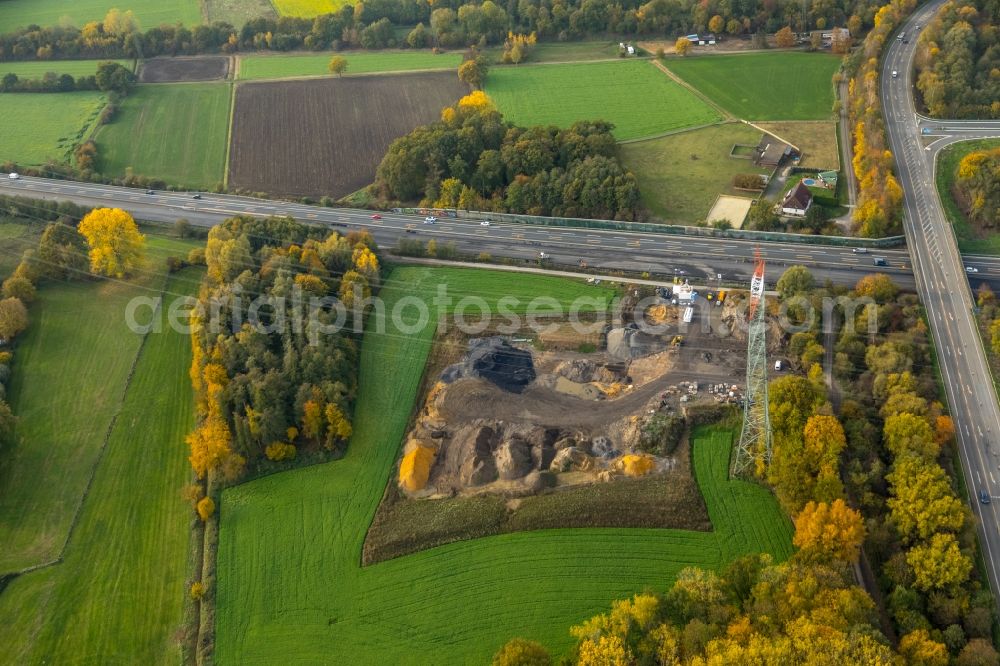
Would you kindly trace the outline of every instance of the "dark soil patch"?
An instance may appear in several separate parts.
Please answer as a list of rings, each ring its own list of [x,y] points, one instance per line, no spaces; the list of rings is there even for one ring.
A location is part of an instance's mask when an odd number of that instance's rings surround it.
[[[413,74],[241,84],[236,94],[230,162],[230,185],[236,188],[282,195],[342,197],[371,183],[378,165],[392,141],[418,126],[438,119],[442,108],[449,106],[469,90],[451,71]]]
[[[226,78],[229,68],[230,58],[221,56],[209,56],[207,57],[175,57],[155,58],[144,61],[140,67],[139,80],[143,83],[190,82],[218,80]]]

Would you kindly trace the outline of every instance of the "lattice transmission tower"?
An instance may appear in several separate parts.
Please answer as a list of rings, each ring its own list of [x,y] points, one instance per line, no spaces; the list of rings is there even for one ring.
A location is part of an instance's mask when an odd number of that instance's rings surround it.
[[[768,390],[768,364],[766,347],[765,294],[765,262],[758,249],[755,255],[755,271],[752,278],[748,320],[749,327],[744,417],[740,439],[731,463],[731,475],[735,477],[750,476],[763,471],[770,462],[772,450],[772,436],[770,424]]]

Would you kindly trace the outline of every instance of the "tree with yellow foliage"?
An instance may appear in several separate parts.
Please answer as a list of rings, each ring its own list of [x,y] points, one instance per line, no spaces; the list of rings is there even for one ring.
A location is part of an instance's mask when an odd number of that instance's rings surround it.
[[[949,479],[943,469],[933,461],[927,461],[915,455],[907,455],[895,462],[892,471],[885,477],[890,486],[891,494],[887,504],[890,510],[890,518],[902,537],[910,542],[927,539],[942,532],[957,532],[964,524],[965,512],[963,504],[953,493]]]
[[[857,560],[865,532],[863,518],[859,512],[850,508],[841,498],[831,503],[810,501],[795,518],[795,532],[793,544],[799,548],[799,555],[808,561],[828,562],[832,561],[853,562]]]
[[[675,41],[674,50],[677,55],[684,56],[691,52],[692,42],[685,37],[680,37]]]
[[[215,504],[211,497],[206,496],[200,499],[195,507],[200,518],[203,522],[207,522],[210,517],[214,514],[215,508]]]
[[[235,476],[242,467],[244,461],[241,456],[234,453],[231,447],[231,435],[227,425],[220,415],[212,415],[187,436],[186,441],[190,448],[191,454],[189,458],[193,468],[199,479],[204,478],[207,473],[225,469],[225,476]]]
[[[949,654],[945,645],[931,639],[927,629],[918,629],[903,636],[899,643],[899,651],[906,659],[908,664],[915,666],[946,666],[949,662]]]
[[[540,644],[536,642],[519,638],[514,638],[507,642],[493,657],[491,666],[551,666],[552,659],[547,650]]]
[[[92,272],[103,275],[120,278],[137,269],[141,264],[145,255],[146,239],[140,232],[132,216],[122,209],[114,208],[97,208],[88,213],[80,222],[78,229],[88,242],[91,267]]]
[[[342,56],[333,56],[328,63],[328,70],[339,77],[342,77],[344,72],[347,70],[348,64],[347,59]]]
[[[346,441],[352,435],[353,429],[350,422],[339,407],[333,403],[328,403],[325,408],[324,414],[327,425],[327,445],[331,446],[337,441]]]
[[[458,106],[460,110],[485,111],[497,109],[495,104],[489,96],[481,90],[477,90],[459,99]]]
[[[721,33],[725,26],[725,21],[722,16],[717,14],[710,19],[708,24],[708,28],[711,32],[716,33]]]
[[[377,256],[366,246],[360,245],[355,247],[352,254],[352,262],[356,271],[365,276],[370,285],[377,281],[379,273],[379,264]]]
[[[886,417],[883,429],[883,441],[894,457],[910,454],[920,456],[929,461],[934,461],[941,450],[935,438],[933,430],[926,419],[911,413],[904,412]]]
[[[935,533],[930,539],[911,548],[906,555],[906,560],[914,574],[914,587],[923,591],[951,589],[966,582],[972,570],[972,561],[960,549],[955,535],[950,533]]]

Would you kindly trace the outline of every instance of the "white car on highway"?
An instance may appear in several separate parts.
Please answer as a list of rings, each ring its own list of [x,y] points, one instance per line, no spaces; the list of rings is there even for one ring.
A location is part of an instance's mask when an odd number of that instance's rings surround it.
[[[424,224],[435,224],[437,220],[437,218],[433,216],[428,216],[423,220]]]
[[[484,220],[480,222],[480,226],[487,227],[489,227],[491,225],[491,221],[489,220]]]
[[[979,273],[978,268],[971,266],[966,266],[965,269],[967,273]]]
[[[20,179],[20,178],[19,174],[15,172],[11,172],[7,177],[11,180],[16,180]]]

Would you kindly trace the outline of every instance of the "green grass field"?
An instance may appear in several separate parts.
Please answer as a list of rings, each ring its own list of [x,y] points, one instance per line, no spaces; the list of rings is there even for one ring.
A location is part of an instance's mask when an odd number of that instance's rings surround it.
[[[95,346],[72,345],[54,349],[59,339],[42,334],[34,337],[51,356],[90,355],[99,366],[89,374],[65,374],[61,381],[36,386],[37,375],[25,378],[24,391],[34,386],[34,396],[62,387],[86,397],[95,394],[105,380],[118,416],[62,563],[19,577],[0,596],[0,612],[7,619],[0,628],[0,640],[10,663],[177,663],[181,656],[174,634],[181,624],[192,511],[179,497],[179,489],[188,482],[189,471],[183,439],[193,422],[193,400],[186,368],[190,358],[190,339],[165,327],[163,334],[150,334],[143,345],[135,372],[122,403],[122,374],[100,369],[117,366],[109,362],[107,344],[122,341],[117,334]],[[53,419],[62,437],[68,415],[92,422],[91,445],[104,437],[110,410],[94,414],[87,399],[62,404],[61,415]],[[79,331],[102,318],[122,328],[122,312],[112,300],[94,317],[83,319],[71,309],[54,314]],[[166,292],[194,294],[201,271],[189,269],[170,278]],[[74,450],[62,471],[71,478],[92,469]],[[91,283],[66,294],[99,303],[102,285]],[[65,480],[58,475],[33,478],[43,492],[53,493]],[[66,286],[42,287],[44,305],[52,310],[50,298],[61,299]],[[30,429],[51,416],[40,409],[21,417]],[[130,339],[120,355],[124,365],[131,364],[136,344]],[[14,365],[24,365],[28,374],[37,366],[38,355],[29,361],[19,354]],[[38,446],[49,446],[61,438],[28,441]],[[133,286],[126,294],[137,295],[145,292]],[[156,254],[162,265],[163,251]]]
[[[41,165],[50,160],[65,161],[71,148],[80,141],[95,121],[105,103],[104,94],[97,92],[74,92],[70,93],[44,93],[6,94],[0,95],[0,143],[0,161],[11,160],[28,165]]]
[[[619,58],[618,42],[604,41],[570,41],[568,42],[544,42],[536,44],[523,64],[598,60]],[[491,47],[485,52],[492,58],[494,62],[499,63],[503,52],[501,47]]]
[[[1000,254],[1000,233],[984,233],[973,226],[957,204],[951,191],[960,161],[970,152],[1000,147],[1000,140],[986,139],[958,143],[947,147],[940,152],[937,158],[936,173],[936,184],[945,214],[952,223],[960,251],[969,253]]]
[[[551,65],[530,65],[495,67],[488,74],[486,89],[507,119],[521,126],[548,125],[567,127],[577,120],[605,120],[616,124],[615,135],[621,141],[718,121],[718,114],[691,92],[670,79],[648,61],[624,61]]]
[[[358,564],[365,533],[391,474],[431,344],[431,330],[420,333],[368,332],[364,338],[354,436],[343,460],[252,481],[224,492],[221,509],[217,580],[216,664],[244,664],[341,662],[411,664],[482,664],[508,638],[518,635],[542,641],[557,651],[570,645],[569,625],[608,607],[609,602],[649,587],[665,590],[678,570],[691,563],[716,569],[740,553],[767,549],[779,559],[789,556],[791,526],[769,493],[758,485],[726,480],[732,432],[705,428],[694,439],[694,466],[716,531],[708,533],[670,530],[560,529],[516,533],[450,544],[362,569]],[[406,267],[392,271],[381,294],[389,308],[408,295],[430,299],[440,282],[448,283],[452,294],[483,291],[492,295],[508,293],[526,300],[547,292],[533,276],[512,277],[503,273]],[[575,295],[601,295],[579,283],[564,283],[556,297],[562,300]]]
[[[739,173],[766,174],[768,170],[756,168],[750,160],[731,158],[729,154],[734,144],[747,144],[756,145],[762,132],[740,123],[730,123],[676,134],[656,139],[625,144],[620,147],[622,163],[636,175],[644,203],[653,213],[664,220],[688,223],[704,221],[719,194],[752,197],[753,193],[741,192],[732,188],[732,178]]]
[[[740,118],[752,120],[821,120],[831,117],[834,98],[832,77],[840,65],[840,58],[828,54],[789,52],[778,52],[679,58],[671,58],[664,61],[668,68],[731,113]]]
[[[210,188],[223,181],[230,105],[230,85],[224,83],[140,85],[124,102],[117,118],[110,124],[101,127],[96,135],[102,174],[122,175],[130,166],[135,174],[160,178],[171,184],[196,188]]]
[[[6,0],[0,3],[0,24],[5,32],[32,24],[36,24],[45,27],[60,24],[66,18],[71,25],[79,27],[90,21],[101,21],[110,9],[132,10],[144,30],[163,24],[174,24],[180,22],[190,26],[201,23],[199,0],[131,0],[127,4],[110,0],[26,0]]]
[[[17,433],[19,443],[0,455],[0,542],[0,574],[53,560],[60,553],[78,504],[93,470],[110,421],[120,406],[125,380],[142,338],[127,328],[124,315],[126,305],[133,296],[159,293],[163,279],[165,257],[175,241],[150,238],[149,267],[136,282],[69,282],[40,287],[38,300],[30,306],[30,326],[17,341],[8,392],[12,408],[20,420]],[[19,254],[32,243],[26,239],[7,239],[3,252]]]
[[[0,281],[10,276],[20,262],[23,250],[28,247],[35,247],[44,228],[44,223],[16,218],[8,218],[0,217]]]
[[[347,3],[347,0],[272,0],[273,4],[280,15],[298,17],[311,18],[321,14],[332,13]]]
[[[436,55],[429,51],[394,51],[390,52],[347,52],[336,54],[346,58],[348,65],[346,75],[380,72],[434,69],[456,69],[462,60],[462,55],[457,52]],[[307,55],[247,56],[241,58],[239,68],[239,80],[275,79],[306,76],[330,76],[327,66],[334,53],[329,53]]]
[[[21,61],[0,63],[0,77],[11,72],[23,79],[39,79],[48,72],[54,72],[58,74],[69,74],[76,78],[82,76],[95,75],[98,65],[107,60],[58,60],[56,61]],[[134,71],[135,60],[114,60],[114,61]]]

